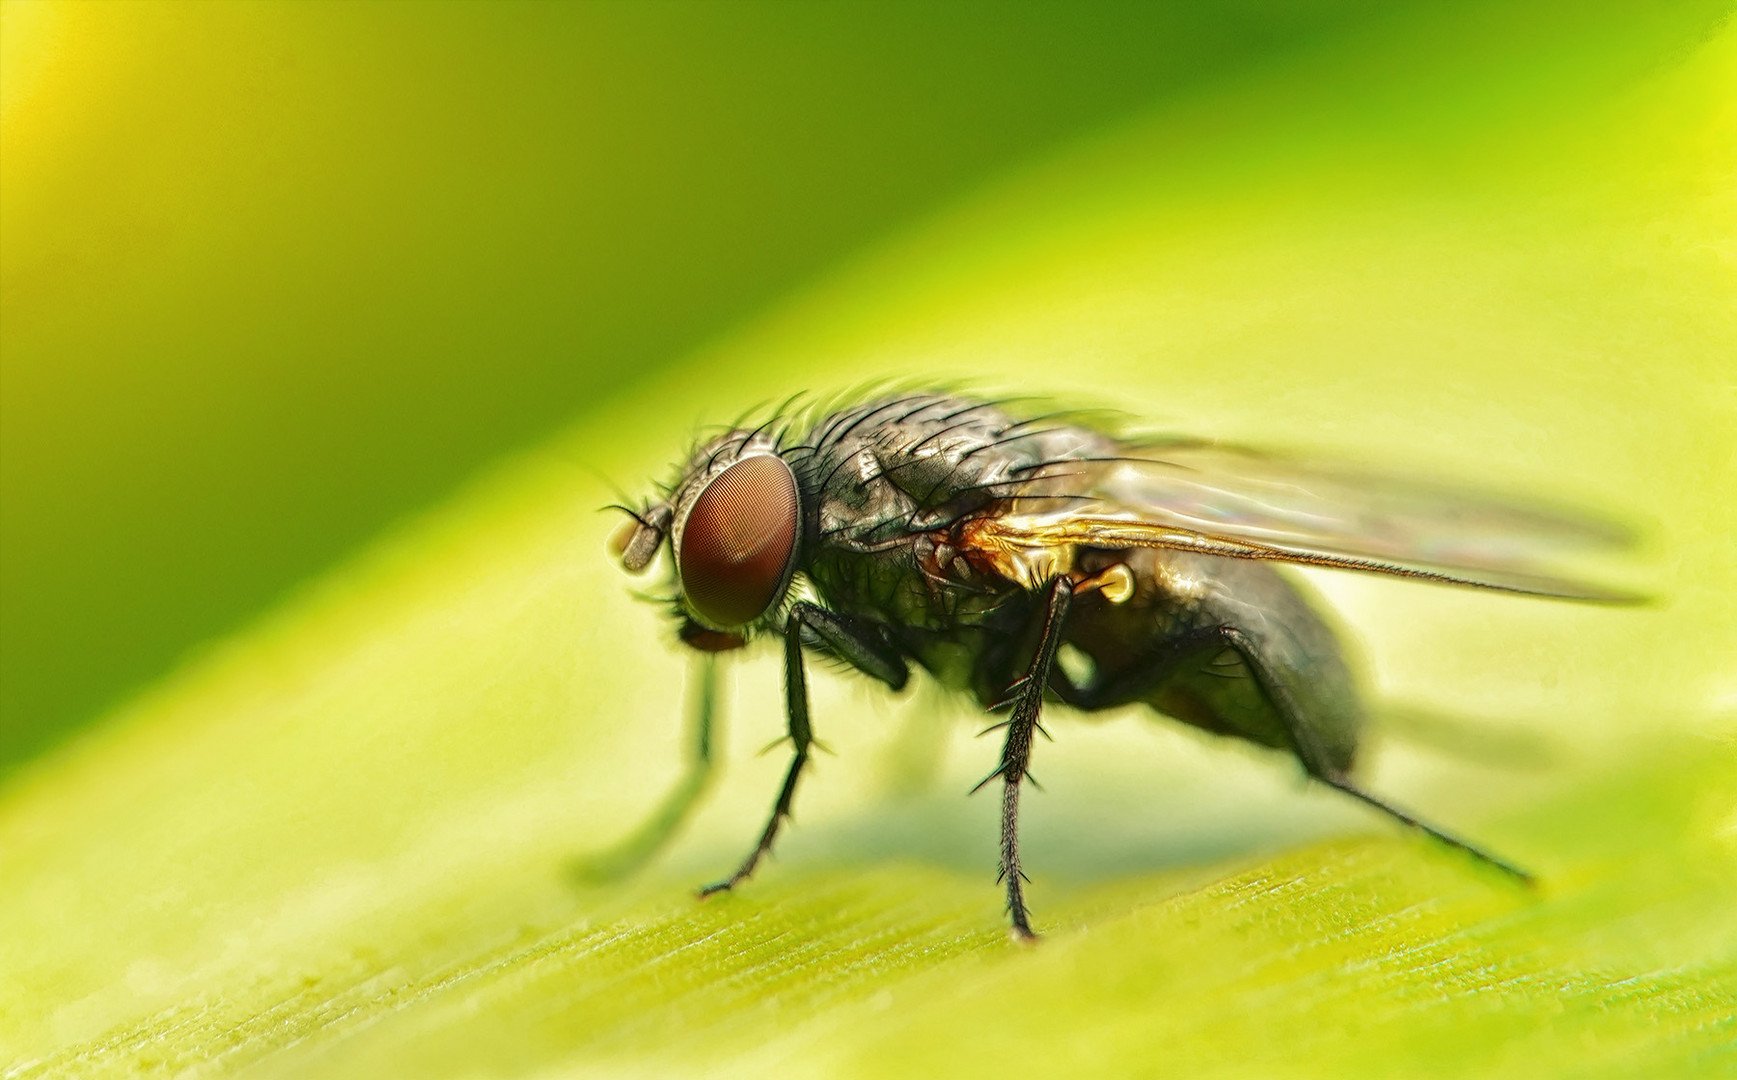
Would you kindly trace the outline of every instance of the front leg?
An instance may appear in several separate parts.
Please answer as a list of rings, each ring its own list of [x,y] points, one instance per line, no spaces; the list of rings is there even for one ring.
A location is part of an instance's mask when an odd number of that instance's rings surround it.
[[[895,689],[902,688],[908,677],[906,662],[860,624],[805,601],[797,601],[789,611],[784,634],[785,679],[788,732],[794,754],[769,819],[754,849],[730,877],[701,889],[700,897],[730,889],[750,876],[773,846],[783,822],[789,818],[796,788],[813,743],[802,651],[804,630],[814,633],[827,649]]]
[[[1037,648],[1025,675],[1009,689],[1013,704],[1000,764],[978,787],[999,776],[1003,779],[1000,879],[1007,885],[1007,907],[1014,932],[1023,939],[1034,939],[1023,894],[1024,874],[1019,861],[1017,824],[1020,783],[1027,778],[1033,734],[1037,728],[1042,702],[1073,595],[1073,585],[1063,577],[1050,582],[1045,619]]]

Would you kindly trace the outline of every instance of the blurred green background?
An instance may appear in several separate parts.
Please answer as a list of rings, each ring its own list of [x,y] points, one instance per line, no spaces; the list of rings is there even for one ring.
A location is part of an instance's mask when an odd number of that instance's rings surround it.
[[[5,0],[0,18],[0,630],[0,770],[32,754],[409,512],[436,502],[466,476],[742,320],[838,260],[998,172],[1143,105],[1370,18],[1382,6],[1359,1],[1083,4],[963,3],[60,3]]]
[[[65,601],[64,652],[17,640],[36,626],[8,610],[6,649],[96,686],[77,647],[116,591],[154,631],[153,591],[199,593],[122,558],[160,534],[193,580],[231,567],[266,596],[306,571],[243,560],[299,514],[325,522],[328,555],[397,514],[401,521],[0,786],[0,1069],[13,1075],[912,1076],[1092,1075],[1723,1078],[1737,1072],[1737,669],[1737,298],[1737,32],[1726,4],[1483,2],[1353,9],[1256,6],[1166,15],[1024,13],[1022,49],[987,47],[995,9],[6,7],[6,364],[22,390],[7,394],[6,445],[55,447],[7,493],[8,529],[38,538],[35,621]],[[1283,760],[1126,710],[1088,723],[1058,708],[1023,824],[1041,947],[1008,942],[994,880],[995,799],[962,795],[996,755],[966,707],[921,686],[895,696],[816,664],[811,685],[822,755],[775,861],[741,893],[698,905],[689,890],[738,859],[778,780],[779,677],[770,642],[735,658],[724,684],[723,770],[690,827],[644,875],[605,887],[577,886],[565,870],[643,821],[682,772],[683,657],[666,619],[603,557],[609,477],[633,489],[666,471],[695,426],[796,390],[880,377],[966,377],[987,388],[1069,394],[1198,434],[1293,447],[1597,507],[1645,528],[1635,559],[1587,569],[1654,592],[1654,605],[1616,610],[1308,571],[1357,646],[1378,714],[1364,781],[1540,874],[1528,895],[1294,777]],[[692,55],[610,68],[666,112],[593,114],[596,159],[566,154],[553,55],[602,36],[554,24],[584,17],[659,52],[658,18]],[[905,148],[904,188],[841,148],[860,132]],[[812,92],[766,76],[765,41],[812,59]],[[699,56],[729,57],[762,97],[716,91]],[[591,204],[560,187],[595,166],[619,194]],[[766,109],[760,150],[719,100]],[[482,84],[520,87],[523,109],[486,110]],[[663,145],[658,161],[609,174],[627,148]],[[1045,108],[1069,78],[1078,89],[1067,117]],[[659,97],[679,69],[694,93]]]

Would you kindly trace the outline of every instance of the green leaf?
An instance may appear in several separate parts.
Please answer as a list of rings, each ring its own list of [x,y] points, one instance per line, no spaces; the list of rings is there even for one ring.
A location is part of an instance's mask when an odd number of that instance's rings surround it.
[[[355,1076],[597,1075],[1712,1076],[1737,1072],[1737,874],[1731,715],[1737,512],[1726,493],[1737,452],[1736,34],[1705,11],[1637,5],[1573,17],[1546,6],[1414,13],[1177,100],[1004,182],[886,246],[676,371],[590,409],[565,438],[512,462],[139,699],[64,751],[15,775],[0,798],[0,1046],[14,1076],[204,1074]],[[778,857],[739,893],[699,903],[690,888],[730,868],[758,826],[779,774],[777,662],[757,650],[725,682],[725,769],[680,840],[643,874],[607,887],[576,883],[572,863],[628,835],[682,779],[682,656],[659,608],[635,601],[604,555],[606,473],[636,488],[679,456],[696,418],[724,421],[747,403],[874,376],[971,377],[980,386],[1105,401],[1178,429],[1320,450],[1596,505],[1647,523],[1654,557],[1638,574],[1662,602],[1639,611],[1564,605],[1327,574],[1310,575],[1363,644],[1380,699],[1466,719],[1410,724],[1495,761],[1393,736],[1374,747],[1372,786],[1540,872],[1536,894],[1295,781],[1287,762],[1130,711],[1098,722],[1058,715],[1034,767],[1048,790],[1026,812],[1038,946],[1008,939],[994,882],[995,806],[962,793],[996,756],[963,705],[921,690],[900,700],[827,672],[813,686],[821,756]]]

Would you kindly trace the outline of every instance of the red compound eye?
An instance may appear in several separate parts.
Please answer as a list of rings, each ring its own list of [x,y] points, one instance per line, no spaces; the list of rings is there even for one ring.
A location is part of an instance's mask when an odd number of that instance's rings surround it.
[[[738,460],[709,482],[693,503],[685,521],[677,557],[683,591],[691,609],[714,626],[735,627],[754,621],[772,605],[784,581],[796,547],[800,517],[796,481],[788,465],[777,456],[761,455]]]

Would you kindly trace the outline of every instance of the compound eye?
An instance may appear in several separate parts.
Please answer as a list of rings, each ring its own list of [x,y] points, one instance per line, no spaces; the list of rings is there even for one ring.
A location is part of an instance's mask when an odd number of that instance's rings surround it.
[[[744,626],[763,614],[777,597],[795,553],[800,518],[796,482],[788,464],[776,456],[762,455],[741,459],[709,482],[692,504],[684,524],[677,560],[683,591],[692,610],[716,627]]]

